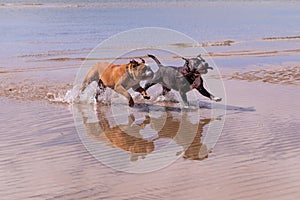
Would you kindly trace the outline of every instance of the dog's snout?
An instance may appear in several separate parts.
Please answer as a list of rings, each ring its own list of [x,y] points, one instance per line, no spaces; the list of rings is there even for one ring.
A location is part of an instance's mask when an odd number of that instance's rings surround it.
[[[151,77],[152,78],[154,74],[152,70],[147,70],[146,75],[147,77]]]
[[[144,69],[144,71],[143,76],[147,79],[152,79],[154,75],[154,73],[150,67],[148,65],[147,68]]]
[[[204,64],[204,69],[211,69],[212,71],[213,68],[209,66],[209,65],[206,61]]]

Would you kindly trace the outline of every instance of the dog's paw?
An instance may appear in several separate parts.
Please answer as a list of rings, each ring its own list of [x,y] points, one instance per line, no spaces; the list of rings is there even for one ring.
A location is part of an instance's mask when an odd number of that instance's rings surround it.
[[[134,102],[132,98],[129,100],[129,107],[133,107],[134,106]]]
[[[143,98],[149,100],[150,98],[150,96],[143,96]]]
[[[217,102],[223,101],[222,100],[222,98],[218,97],[214,97],[211,99]]]
[[[166,100],[166,97],[164,96],[158,96],[155,101],[158,102],[162,102]]]
[[[185,102],[183,106],[184,107],[182,108],[186,110],[191,108],[189,103],[187,102]]]
[[[189,105],[184,105],[183,108],[185,109],[189,109],[190,108]]]

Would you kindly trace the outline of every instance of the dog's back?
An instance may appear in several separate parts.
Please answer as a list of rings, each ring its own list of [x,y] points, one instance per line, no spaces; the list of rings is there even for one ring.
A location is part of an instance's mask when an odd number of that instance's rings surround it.
[[[126,65],[109,65],[103,72],[100,77],[100,78],[103,82],[105,86],[112,88],[114,88],[114,87],[119,80],[120,79],[126,74]]]
[[[106,62],[98,62],[89,70],[84,79],[80,90],[82,93],[85,89],[91,82],[96,81],[98,82],[102,73],[109,67],[112,66],[112,63]]]
[[[153,55],[148,54],[149,57],[155,61],[159,68],[157,72],[155,74],[155,78],[151,81],[148,82],[159,83],[166,87],[170,89],[173,89],[177,91],[181,88],[179,87],[184,87],[184,85],[189,85],[188,81],[186,79],[183,75],[182,72],[184,68],[185,67],[166,66],[162,64],[161,63],[157,58]],[[149,84],[146,83],[146,89]]]

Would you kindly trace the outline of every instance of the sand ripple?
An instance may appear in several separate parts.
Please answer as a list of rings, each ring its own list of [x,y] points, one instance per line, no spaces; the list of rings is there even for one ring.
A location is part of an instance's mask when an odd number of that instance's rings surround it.
[[[56,84],[49,82],[39,82],[31,80],[22,80],[14,82],[10,82],[10,81],[6,79],[0,81],[0,96],[5,97],[22,100],[46,100],[53,99],[60,96],[64,96],[68,90],[72,88],[71,84],[65,83],[54,83]]]
[[[245,72],[236,72],[228,77],[230,79],[244,80],[251,81],[258,81],[275,84],[292,85],[299,85],[300,83],[300,67],[298,66],[294,66],[292,67],[288,67],[277,69],[270,69],[264,70],[266,69],[257,70],[253,70]]]
[[[265,40],[271,40],[269,41],[278,40],[291,40],[300,39],[300,36],[286,36],[282,37],[267,37],[262,39]]]

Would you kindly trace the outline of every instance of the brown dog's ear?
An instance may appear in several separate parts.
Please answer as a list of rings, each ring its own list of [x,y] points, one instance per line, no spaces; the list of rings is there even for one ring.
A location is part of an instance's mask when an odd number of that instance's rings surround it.
[[[138,62],[133,59],[129,61],[131,62],[130,63],[134,68],[138,66]]]

